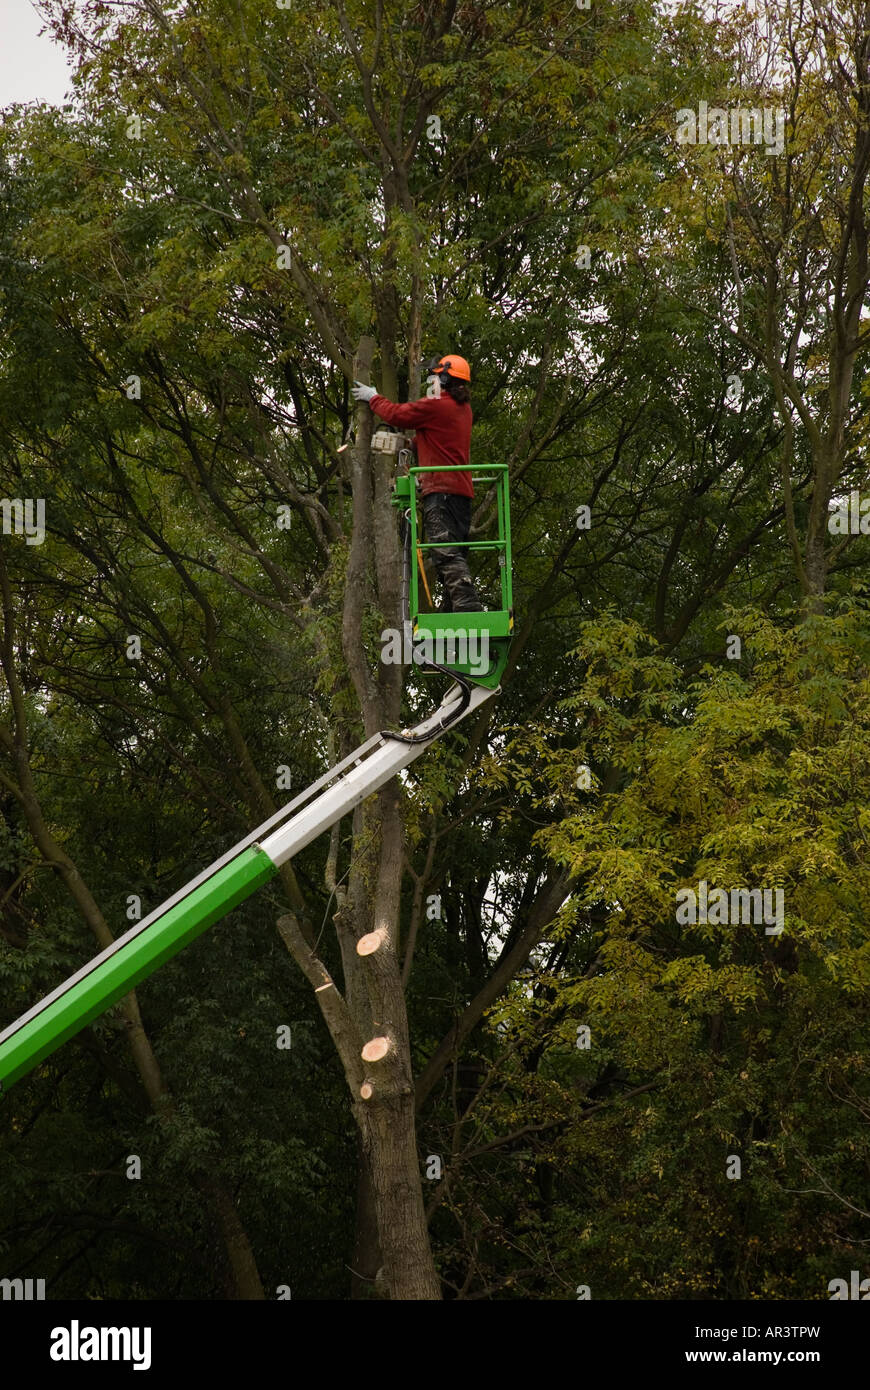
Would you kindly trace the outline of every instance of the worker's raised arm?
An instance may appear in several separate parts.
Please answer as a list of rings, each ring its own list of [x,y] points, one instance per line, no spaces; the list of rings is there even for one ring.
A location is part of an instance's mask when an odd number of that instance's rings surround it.
[[[437,398],[423,398],[415,402],[401,403],[394,403],[377,393],[369,402],[374,413],[388,423],[408,428],[424,427],[438,417],[441,410]]]

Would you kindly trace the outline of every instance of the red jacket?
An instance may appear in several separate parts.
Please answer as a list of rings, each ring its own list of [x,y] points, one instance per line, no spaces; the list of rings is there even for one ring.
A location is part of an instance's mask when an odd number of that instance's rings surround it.
[[[415,429],[419,467],[443,465],[450,470],[420,475],[422,493],[443,492],[473,497],[474,491],[471,473],[463,471],[469,464],[472,411],[469,403],[458,404],[445,392],[438,398],[425,397],[415,402],[396,404],[377,394],[370,402],[372,410],[388,423]]]

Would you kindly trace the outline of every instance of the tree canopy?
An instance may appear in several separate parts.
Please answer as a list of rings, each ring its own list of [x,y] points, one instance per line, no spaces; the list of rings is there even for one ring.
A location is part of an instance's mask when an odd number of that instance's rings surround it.
[[[815,1299],[862,1261],[870,1203],[868,1131],[870,624],[866,345],[870,42],[866,5],[767,2],[759,14],[687,4],[424,3],[278,0],[42,0],[47,23],[77,58],[74,101],[0,111],[0,495],[44,504],[44,537],[24,536],[9,506],[0,537],[0,1027],[5,1026],[232,843],[379,729],[413,722],[433,706],[433,681],[378,660],[380,631],[400,624],[400,550],[390,492],[394,461],[370,452],[371,414],[349,395],[364,340],[373,339],[372,380],[390,400],[415,400],[431,353],[458,351],[472,364],[473,461],[510,464],[516,633],[502,694],[284,868],[278,877],[20,1083],[0,1102],[0,1273],[48,1278],[51,1297],[394,1299]],[[398,1043],[382,1092],[368,1108],[359,1098],[359,1045],[387,1019]],[[677,911],[701,886],[729,894],[729,915]],[[738,892],[782,903],[777,925],[730,909]],[[701,142],[701,110],[758,114]],[[354,948],[377,925],[389,938],[377,965]],[[472,535],[492,529],[492,498],[478,491]],[[337,983],[333,1003],[312,989],[312,960]],[[695,143],[676,137],[688,109]]]

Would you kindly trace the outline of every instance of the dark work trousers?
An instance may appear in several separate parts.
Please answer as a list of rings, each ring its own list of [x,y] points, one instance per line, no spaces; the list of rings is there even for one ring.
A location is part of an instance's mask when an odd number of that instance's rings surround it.
[[[470,530],[472,498],[463,495],[437,492],[423,495],[423,522],[426,541],[437,543],[468,540]],[[482,607],[470,574],[466,549],[451,549],[443,547],[426,552],[432,559],[443,590],[441,612],[481,611]]]

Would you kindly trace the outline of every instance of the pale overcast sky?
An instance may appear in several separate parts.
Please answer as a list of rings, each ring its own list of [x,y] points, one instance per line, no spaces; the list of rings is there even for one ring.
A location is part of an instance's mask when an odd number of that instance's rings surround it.
[[[28,102],[42,99],[56,105],[62,105],[71,83],[64,49],[53,43],[48,34],[38,37],[43,22],[29,0],[0,0],[0,108],[14,101]]]

